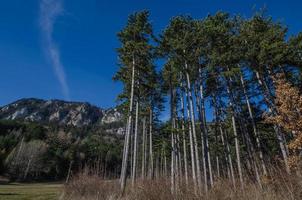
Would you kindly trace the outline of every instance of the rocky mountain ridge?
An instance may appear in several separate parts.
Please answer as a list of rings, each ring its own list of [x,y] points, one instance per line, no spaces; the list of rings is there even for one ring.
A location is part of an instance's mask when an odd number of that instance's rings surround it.
[[[0,107],[0,119],[5,120],[15,120],[32,122],[43,123],[55,123],[53,124],[72,126],[79,127],[95,125],[108,124],[112,123],[121,122],[123,117],[121,113],[115,108],[107,109],[103,109],[92,105],[86,102],[71,102],[60,100],[52,99],[54,100],[45,100],[33,98],[25,98],[16,101],[7,105]]]

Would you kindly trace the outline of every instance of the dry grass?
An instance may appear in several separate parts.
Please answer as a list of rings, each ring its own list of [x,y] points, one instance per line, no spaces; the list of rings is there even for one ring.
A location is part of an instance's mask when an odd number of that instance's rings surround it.
[[[129,183],[125,193],[122,198],[119,189],[118,180],[103,180],[96,176],[83,173],[72,178],[71,182],[64,186],[64,192],[62,196],[64,200],[117,200],[115,199],[124,200],[180,200],[187,199],[232,200],[298,200],[302,199],[302,178],[296,175],[292,175],[290,176],[282,174],[277,174],[272,178],[267,178],[263,179],[263,188],[261,189],[257,184],[249,182],[245,183],[243,188],[235,190],[231,183],[226,180],[217,180],[214,186],[207,194],[203,193],[196,196],[191,183],[187,188],[185,185],[181,185],[177,193],[173,195],[170,191],[170,179],[146,180],[138,180],[135,188],[132,188]]]
[[[63,197],[65,199],[80,200],[93,199],[117,199],[118,195],[118,186],[115,181],[105,180],[104,180],[100,178],[96,175],[89,175],[85,173],[81,173],[73,177],[71,181],[67,184],[66,184],[64,188]]]

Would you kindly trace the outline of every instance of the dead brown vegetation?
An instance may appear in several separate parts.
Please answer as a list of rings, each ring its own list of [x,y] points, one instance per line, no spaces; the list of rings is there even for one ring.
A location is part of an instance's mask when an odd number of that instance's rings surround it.
[[[280,171],[276,171],[273,176],[263,178],[262,183],[262,188],[260,188],[258,184],[246,180],[243,188],[235,190],[231,182],[225,179],[217,180],[214,185],[208,193],[201,192],[201,194],[195,195],[192,184],[189,184],[187,188],[184,184],[180,184],[178,192],[173,195],[170,190],[170,179],[138,180],[135,187],[132,188],[129,183],[123,196],[121,194],[118,180],[104,180],[95,175],[90,175],[87,173],[82,173],[73,177],[69,183],[64,186],[64,191],[62,196],[64,200],[135,200],[167,200],[198,199],[221,200],[269,200],[295,200],[302,199],[302,178],[296,174],[292,175],[288,175],[284,172]]]

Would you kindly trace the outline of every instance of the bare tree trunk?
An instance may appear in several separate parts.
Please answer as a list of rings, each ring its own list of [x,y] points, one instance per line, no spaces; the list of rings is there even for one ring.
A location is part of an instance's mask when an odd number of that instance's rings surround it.
[[[220,172],[220,167],[219,156],[217,152],[218,151],[215,151],[216,164],[216,168],[217,176],[219,179],[221,175]],[[219,145],[218,138],[218,134],[216,124],[215,125],[215,145],[217,146]]]
[[[191,156],[191,160],[192,176],[194,186],[194,190],[196,194],[197,193],[198,185],[196,171],[196,165],[195,155],[196,157],[195,150],[195,143],[192,131],[191,120],[189,108],[189,105],[187,91],[186,94],[186,100],[187,98],[186,105],[187,116],[189,131],[190,149]]]
[[[228,140],[227,134],[225,131],[225,139],[227,152],[229,167],[230,167],[230,171],[232,179],[232,181],[234,188],[236,188],[235,177],[234,173],[234,169],[231,155],[230,150],[230,148]],[[220,130],[223,136],[223,131],[221,126],[220,125]]]
[[[145,178],[146,172],[145,174],[146,160],[146,117],[144,117],[143,120],[143,136],[142,140],[143,138],[142,145],[142,176],[141,174],[142,178]]]
[[[221,141],[223,148],[224,156],[224,163],[226,164],[227,168],[227,170],[228,178],[231,179],[230,166],[228,164],[228,156],[226,148],[225,140],[222,129],[221,125],[221,121],[219,112],[217,107],[218,107],[216,99],[216,98],[213,94],[212,98],[213,102],[213,111],[215,122],[215,127],[217,128],[217,124],[220,134]],[[215,131],[219,132],[217,130]],[[218,133],[217,134],[218,136]]]
[[[252,125],[255,138],[260,161],[264,175],[267,176],[267,171],[266,166],[264,162],[264,158],[260,141],[259,136],[259,135],[254,118],[250,103],[248,95],[246,89],[244,80],[242,74],[240,77],[241,83],[243,90],[245,98],[248,108],[249,115]]]
[[[132,126],[130,136],[130,177],[133,177],[132,171],[133,167],[133,161],[134,145],[134,132],[133,132],[135,128],[135,123],[132,123]],[[133,119],[134,121],[134,118]]]
[[[164,155],[165,157],[164,152],[165,152],[164,148],[164,144],[162,143],[161,151],[160,160],[160,175],[161,177],[165,177],[164,172]]]
[[[33,155],[31,155],[28,161],[27,166],[25,170],[25,171],[24,175],[23,180],[26,180],[30,167],[33,157]]]
[[[203,94],[203,86],[201,81],[200,83],[200,100],[202,120],[203,125],[204,129],[204,133],[205,150],[205,154],[207,154],[207,160],[209,172],[210,181],[210,185],[213,186],[213,179],[211,163],[211,158],[209,150],[208,134],[206,118],[205,108],[204,104],[205,102]],[[199,69],[200,77],[201,79],[201,69]]]
[[[200,164],[198,152],[198,146],[196,134],[195,118],[193,102],[191,87],[190,77],[188,71],[188,66],[186,62],[185,65],[186,74],[187,86],[187,90],[189,103],[189,107],[191,120],[192,131],[194,142],[195,152],[196,166],[197,176],[197,180],[198,188],[201,188],[201,177]]]
[[[243,130],[241,131],[245,134],[244,135],[246,142],[247,150],[249,159],[247,160],[250,160],[253,166],[257,182],[260,187],[261,188],[262,188],[262,184],[260,178],[258,167],[256,162],[256,158],[255,151],[254,147],[252,143],[249,135],[245,124],[244,124],[240,118],[239,119],[240,123]]]
[[[104,178],[108,177],[107,171],[107,167],[108,157],[110,153],[110,150],[106,152],[105,161],[104,167],[104,171],[103,178],[106,179]]]
[[[240,154],[239,140],[238,137],[236,124],[235,117],[235,111],[236,113],[233,103],[233,97],[229,88],[228,83],[227,84],[227,92],[229,96],[229,103],[231,109],[232,109],[231,113],[232,112],[231,116],[232,120],[233,133],[235,138],[235,144],[236,156],[238,172],[241,188],[243,188],[243,179],[241,163]]]
[[[153,123],[153,112],[151,107],[150,105],[150,109],[149,124],[150,131],[149,134],[149,178],[152,179],[153,177],[154,170],[153,155],[153,141],[152,136],[153,132],[152,134],[153,129],[152,131]]]
[[[237,131],[235,119],[234,115],[232,115],[232,121],[233,131],[235,139],[235,143],[236,155],[237,165],[239,177],[240,183],[241,185],[241,189],[243,186],[243,178],[241,165],[240,152],[239,141]]]
[[[23,148],[24,140],[24,135],[21,140],[19,149],[16,156],[16,160],[18,160],[20,154]]]
[[[216,147],[219,147],[219,139],[218,126],[218,120],[216,110],[216,105],[217,104],[213,103],[214,104],[213,115],[214,127],[215,139],[215,143]],[[221,163],[219,153],[217,149],[215,151],[216,168],[216,176],[218,179],[222,176],[223,172],[223,171],[221,172],[220,168],[220,164],[222,164],[223,167],[225,163],[226,165],[227,163],[228,162],[222,163]],[[221,140],[223,145],[223,149],[225,148],[224,145],[224,141],[221,137]],[[216,99],[215,101],[213,96],[213,102],[216,101]],[[225,153],[224,151],[224,155],[225,157]]]
[[[220,134],[221,140],[223,146],[224,152],[224,157],[225,163],[227,167],[227,172],[228,178],[232,180],[233,182],[234,178],[234,174],[232,173],[231,172],[230,166],[228,158],[228,153],[225,140],[223,130],[222,132],[222,128],[220,122],[218,122],[218,126]],[[234,182],[233,184],[235,184]]]
[[[207,193],[208,189],[208,184],[210,180],[209,179],[209,170],[208,165],[209,167],[208,161],[208,157],[206,143],[205,135],[206,135],[204,128],[204,124],[202,121],[202,116],[200,102],[200,96],[198,95],[196,90],[195,89],[196,101],[196,107],[199,118],[200,123],[201,137],[201,150],[202,156],[203,172],[204,184],[204,188]]]
[[[230,180],[231,178],[233,186],[236,190],[236,186],[234,172],[230,150],[227,134],[225,129],[223,132],[222,122],[222,118],[221,113],[222,115],[221,106],[219,102],[218,103],[215,95],[215,93],[212,98],[213,100],[214,110],[216,121],[218,124],[221,140],[224,150],[225,163],[227,164],[227,173]]]
[[[201,69],[199,69],[199,75],[200,81],[199,90],[199,94],[200,96],[197,95],[197,100],[200,98],[199,106],[196,106],[200,108],[200,119],[202,126],[203,133],[202,138],[203,136],[204,149],[205,159],[206,163],[207,175],[209,179],[208,182],[210,182],[211,188],[213,185],[213,178],[211,162],[211,158],[209,150],[208,133],[206,118],[205,109],[204,103],[203,88],[201,77]]]
[[[184,108],[185,107],[184,104],[184,96],[182,92],[181,93],[181,99],[180,97],[181,103],[181,117],[182,133],[183,149],[184,164],[185,176],[185,181],[187,186],[188,184],[188,171],[187,154],[187,146],[186,142],[185,127],[184,117],[185,113]],[[181,82],[181,86],[182,88],[182,84]]]
[[[24,140],[24,135],[21,140],[20,145],[18,151],[16,155],[16,157],[17,158],[13,159],[12,163],[14,166],[15,163],[19,163],[19,157],[21,152],[23,148]]]
[[[171,193],[174,194],[176,190],[176,185],[175,181],[176,177],[176,162],[177,164],[176,157],[176,153],[175,134],[175,105],[176,107],[175,102],[176,92],[174,88],[172,88],[172,84],[171,82],[170,95],[170,103],[171,127],[171,147],[172,145],[171,154]]]
[[[288,153],[285,140],[284,139],[280,130],[280,128],[278,125],[274,125],[274,127],[275,133],[279,143],[280,149],[283,157],[284,165],[285,163],[285,168],[288,174],[290,174],[290,170],[288,162]],[[263,95],[266,103],[269,108],[269,112],[274,114],[275,116],[276,112],[275,105],[273,104],[271,98],[270,100],[270,95],[266,85],[263,81],[259,73],[257,72],[256,71],[256,75],[258,82],[258,84],[262,87]]]
[[[220,169],[219,156],[217,155],[215,156],[216,160],[216,166],[217,176],[219,179],[221,175],[220,174]]]
[[[122,174],[123,167],[125,158],[126,146],[126,141],[128,126],[128,120],[130,119],[127,119],[127,123],[125,129],[125,135],[124,133],[125,137],[123,148],[123,152],[122,163],[121,173]],[[120,176],[120,180],[119,180],[121,184],[122,179],[122,175],[121,175]]]
[[[133,160],[132,177],[132,186],[134,186],[136,177],[136,170],[137,166],[136,168],[137,156],[137,145],[138,129],[138,121],[139,107],[139,103],[137,100],[136,105],[136,114],[135,125],[134,142],[134,151]]]
[[[174,194],[175,192],[175,156],[176,158],[175,153],[175,145],[174,134],[173,125],[172,125],[171,140],[172,147],[171,152],[171,193]],[[171,119],[172,123],[173,124],[174,119],[173,118]]]
[[[168,169],[167,168],[167,162],[166,151],[164,151],[164,175],[166,178],[168,174],[167,173]]]
[[[179,131],[177,131],[176,140],[177,154],[178,164],[178,168],[177,173],[178,181],[181,182],[182,174],[182,159],[180,147],[180,140]],[[179,130],[178,125],[178,123],[176,123],[176,129]]]
[[[135,61],[133,56],[132,65],[132,75],[131,86],[130,103],[128,117],[126,134],[125,135],[125,145],[122,165],[120,181],[122,194],[124,193],[126,184],[127,168],[128,157],[129,145],[130,136],[132,121],[133,102],[134,91],[135,67]]]
[[[157,153],[156,158],[155,171],[155,176],[157,180],[159,177],[159,156]]]
[[[71,171],[72,165],[74,161],[72,159],[69,164],[68,172],[67,175],[65,183],[68,183],[70,178]]]

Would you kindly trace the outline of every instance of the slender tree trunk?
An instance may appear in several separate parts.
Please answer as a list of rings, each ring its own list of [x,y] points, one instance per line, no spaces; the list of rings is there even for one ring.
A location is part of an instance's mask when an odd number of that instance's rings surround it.
[[[186,105],[187,116],[189,132],[190,149],[191,159],[192,176],[194,187],[195,194],[197,191],[197,186],[196,169],[195,154],[194,145],[194,141],[192,132],[192,128],[190,122],[191,121],[189,108],[188,97],[186,92],[186,100],[187,98]]]
[[[277,111],[273,94],[272,95],[274,88],[272,89],[271,90],[267,84],[266,80],[263,78],[262,77],[262,81],[267,94],[268,94],[267,97],[271,100],[272,104],[271,110],[272,108],[273,113],[277,114]],[[289,153],[289,151],[286,144],[286,140],[284,134],[281,129],[279,125],[277,125],[277,129],[279,134],[280,135],[283,142],[287,157],[288,157]],[[273,77],[272,73],[270,69],[267,69],[268,73],[270,79],[272,79],[273,83],[275,82],[273,78]],[[290,171],[287,172],[290,173]]]
[[[16,159],[17,161],[23,148],[24,140],[24,135],[21,140],[19,149],[16,156]]]
[[[198,146],[196,134],[195,118],[193,102],[191,87],[190,77],[188,71],[188,66],[186,62],[185,64],[186,75],[187,85],[187,90],[189,103],[189,107],[191,120],[192,131],[194,142],[195,152],[196,162],[197,180],[198,188],[201,188],[201,177],[200,164],[198,152]]]
[[[213,179],[211,163],[211,158],[209,150],[208,133],[206,118],[205,107],[205,100],[203,94],[204,94],[203,90],[202,79],[202,73],[200,67],[199,70],[199,75],[201,80],[200,81],[200,86],[199,90],[200,94],[200,103],[201,109],[202,121],[204,129],[204,133],[205,149],[205,154],[207,154],[207,160],[208,158],[207,164],[208,162],[209,175],[210,181],[210,185],[213,186]]]
[[[104,169],[104,173],[103,178],[105,179],[107,176],[108,178],[107,169],[108,157],[110,153],[110,150],[106,152],[105,160]]]
[[[227,149],[228,161],[230,169],[231,177],[232,177],[232,181],[234,188],[236,188],[235,177],[234,173],[234,169],[231,155],[230,148],[228,140],[227,134],[228,133],[224,132],[225,136],[226,148]],[[223,135],[222,131],[223,132],[221,125],[219,128],[220,128],[220,131]]]
[[[25,171],[24,175],[23,180],[26,180],[30,167],[33,157],[33,155],[31,155],[28,161]]]
[[[134,186],[136,177],[136,172],[137,166],[136,168],[137,156],[137,145],[138,129],[138,123],[139,107],[139,103],[137,100],[136,104],[136,108],[135,125],[134,142],[134,151],[133,160],[132,177],[132,186]]]
[[[21,152],[23,148],[24,140],[24,135],[21,140],[19,148],[17,153],[15,159],[13,159],[12,163],[14,166],[15,163],[19,163],[19,157]]]
[[[141,174],[142,178],[145,178],[146,172],[145,174],[146,160],[146,117],[144,117],[143,120],[143,132],[142,141],[143,139],[142,144],[142,176]]]
[[[220,174],[220,169],[219,156],[217,155],[215,156],[216,160],[216,166],[217,176],[219,179],[221,175]]]
[[[180,145],[180,140],[179,131],[177,131],[176,140],[177,153],[178,165],[178,181],[181,182],[182,180],[181,181],[182,177],[182,161],[181,163],[182,159]],[[179,130],[178,125],[178,123],[176,123],[176,129]]]
[[[164,144],[162,143],[161,151],[160,160],[160,175],[161,177],[165,177],[164,172],[164,155],[165,157],[164,152]]]
[[[151,106],[150,107],[149,125],[149,129],[150,127],[149,134],[149,167],[150,165],[149,170],[149,178],[152,179],[154,174],[154,169],[153,152],[153,140],[152,136],[153,132],[153,111]]]
[[[155,171],[155,176],[157,180],[159,177],[159,156],[157,153],[156,158]]]
[[[127,168],[128,157],[129,145],[130,136],[132,121],[133,102],[134,90],[135,71],[135,61],[133,56],[132,65],[132,75],[131,86],[130,101],[128,117],[126,134],[125,135],[125,144],[123,160],[122,165],[120,181],[122,194],[124,193],[126,184]]]
[[[171,153],[171,193],[174,194],[175,192],[175,156],[176,158],[175,153],[175,144],[174,135],[174,131],[172,130],[171,137],[171,142],[172,146]],[[172,126],[172,128],[173,130],[173,126]],[[171,120],[173,121],[173,119]],[[171,123],[173,124],[173,122]]]
[[[65,183],[68,183],[70,178],[71,171],[72,165],[74,161],[72,159],[69,164],[68,172],[67,175]]]
[[[182,92],[181,95],[181,99],[180,97],[181,103],[181,114],[182,136],[183,152],[184,162],[185,178],[186,185],[188,185],[188,171],[187,154],[187,148],[186,150],[187,146],[186,141],[185,126],[184,117],[185,113],[184,108],[185,107],[184,104],[184,96]],[[181,86],[182,88],[182,84],[181,82]]]
[[[208,165],[209,167],[208,161],[208,157],[206,143],[205,135],[206,135],[204,128],[204,124],[202,121],[202,116],[200,102],[200,96],[198,95],[196,90],[195,89],[196,101],[196,107],[199,118],[200,123],[201,135],[201,150],[202,156],[203,172],[204,184],[204,188],[207,193],[208,189],[208,183],[210,182],[209,177],[209,170]]]
[[[168,174],[166,173],[168,172],[167,163],[166,151],[164,151],[164,175],[166,178]]]
[[[216,168],[217,176],[219,179],[221,175],[220,172],[220,167],[219,156],[217,150],[215,152],[216,164]],[[215,125],[215,144],[218,148],[219,143],[218,140],[218,134],[216,124]]]
[[[124,132],[125,138],[124,140],[123,151],[122,164],[121,173],[122,175],[122,170],[124,165],[125,156],[126,148],[126,142],[124,141],[126,141],[128,126],[128,120],[130,119],[127,119],[127,123],[125,129],[125,134]],[[122,181],[122,176],[121,174],[120,176],[120,180],[119,178],[120,184]]]
[[[285,168],[288,174],[290,174],[290,170],[288,162],[288,155],[287,150],[286,143],[281,133],[280,128],[278,125],[274,125],[274,130],[279,143],[280,149],[283,157],[284,165],[285,163]],[[277,114],[276,113],[276,110],[274,104],[273,104],[271,99],[269,98],[270,96],[269,92],[267,91],[267,87],[265,87],[265,85],[259,73],[257,72],[256,71],[256,75],[258,82],[258,83],[261,87],[264,95],[263,95],[269,109],[269,112],[274,114],[273,115]]]
[[[233,103],[233,97],[229,88],[228,83],[227,84],[227,92],[229,96],[230,100],[229,101],[230,108],[232,109],[232,113],[231,117],[232,121],[233,132],[235,139],[235,144],[236,156],[238,172],[241,188],[243,188],[243,179],[241,163],[240,152],[239,140],[237,132],[236,122],[235,117],[235,111],[236,113]]]
[[[248,95],[246,89],[244,80],[242,75],[241,74],[240,78],[244,94],[245,98],[248,108],[249,116],[252,124],[254,136],[255,136],[257,148],[260,160],[260,162],[264,175],[267,176],[267,171],[266,166],[264,160],[264,158],[260,141],[259,136],[258,129],[257,131],[256,125],[250,103]]]
[[[230,166],[228,158],[228,154],[225,140],[223,131],[221,125],[220,121],[219,123],[218,121],[218,126],[220,134],[221,140],[222,146],[223,144],[224,156],[224,163],[226,164],[227,168],[227,172],[228,178],[232,180],[233,182],[234,178],[234,174],[232,173],[231,172]],[[235,184],[234,182],[233,184]]]
[[[134,145],[134,134],[135,124],[133,121],[130,135],[130,176],[132,180],[133,175],[132,172],[133,172],[132,168],[133,170],[133,161]],[[134,117],[133,120],[135,119]]]
[[[246,127],[246,126],[243,121],[239,118],[240,123],[243,130],[241,131],[245,134],[244,135],[246,142],[247,150],[249,159],[247,160],[250,160],[253,166],[257,182],[260,187],[261,188],[262,188],[262,184],[260,179],[259,170],[256,162],[256,158],[255,151],[254,147],[252,143]]]
[[[171,87],[170,90],[170,102],[171,128],[171,147],[172,145],[171,154],[171,193],[174,194],[175,194],[176,189],[176,185],[175,181],[176,177],[176,162],[177,164],[176,157],[176,153],[175,134],[175,105],[176,107],[175,102],[176,92],[172,85],[172,82],[170,82]]]
[[[239,177],[240,183],[241,185],[241,189],[243,186],[243,178],[241,165],[240,152],[239,141],[238,137],[236,124],[235,119],[235,118],[232,114],[232,121],[233,131],[235,139],[235,143],[236,155],[237,165]]]
[[[215,122],[215,127],[219,126],[218,127],[220,134],[221,141],[223,148],[224,156],[224,163],[226,164],[227,168],[227,170],[228,178],[231,179],[231,175],[228,163],[228,156],[226,148],[225,141],[221,125],[221,122],[217,106],[216,96],[212,96],[213,104],[213,110]],[[218,136],[218,133],[217,134]]]

